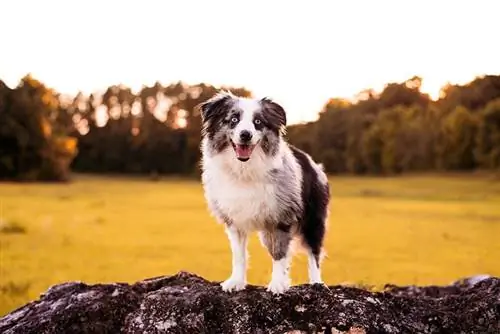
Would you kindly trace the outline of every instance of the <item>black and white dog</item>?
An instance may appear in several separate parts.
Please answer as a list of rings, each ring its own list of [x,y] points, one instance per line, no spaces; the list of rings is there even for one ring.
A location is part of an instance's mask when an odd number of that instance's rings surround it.
[[[286,126],[286,112],[279,104],[267,98],[259,99],[238,97],[229,92],[220,92],[198,106],[202,116],[203,124],[201,149],[202,153],[202,181],[209,209],[219,222],[224,224],[229,239],[232,252],[232,275],[221,284],[224,291],[237,291],[245,288],[247,265],[247,240],[249,232],[258,231],[261,242],[268,250],[273,260],[272,275],[268,290],[274,293],[283,293],[290,285],[289,271],[291,256],[291,239],[298,239],[308,254],[309,279],[311,284],[322,283],[320,267],[330,196],[328,181],[322,167],[314,162],[309,155],[287,143],[283,137]]]

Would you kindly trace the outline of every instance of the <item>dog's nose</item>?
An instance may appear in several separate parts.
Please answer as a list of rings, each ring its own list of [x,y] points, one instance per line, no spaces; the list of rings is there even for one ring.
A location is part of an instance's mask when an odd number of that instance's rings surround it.
[[[245,130],[244,130],[240,132],[240,137],[241,141],[246,142],[250,141],[252,137],[252,135],[249,131]]]

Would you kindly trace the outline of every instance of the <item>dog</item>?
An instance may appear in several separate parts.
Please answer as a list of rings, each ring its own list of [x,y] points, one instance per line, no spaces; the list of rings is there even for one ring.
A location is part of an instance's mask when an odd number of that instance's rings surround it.
[[[201,146],[201,179],[208,209],[218,222],[224,225],[232,253],[232,271],[230,277],[220,284],[225,292],[244,290],[247,284],[247,245],[249,233],[257,231],[262,245],[266,247],[272,259],[272,275],[266,290],[280,295],[290,287],[290,270],[292,251],[292,241],[297,241],[308,254],[308,271],[310,284],[323,284],[321,274],[321,264],[330,196],[328,180],[321,164],[315,163],[310,155],[288,143],[284,138],[287,124],[286,112],[280,104],[267,97],[261,99],[236,96],[228,91],[218,91],[215,95],[198,105],[202,121]]]

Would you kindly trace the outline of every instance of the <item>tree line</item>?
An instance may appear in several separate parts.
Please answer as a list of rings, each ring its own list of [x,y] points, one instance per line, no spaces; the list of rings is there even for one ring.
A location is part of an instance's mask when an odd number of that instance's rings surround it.
[[[218,89],[208,84],[189,85],[179,82],[164,86],[159,83],[144,87],[137,93],[122,85],[113,85],[100,94],[65,96],[49,88],[28,74],[12,90],[0,80],[0,179],[25,180],[69,180],[71,171],[95,173],[167,175],[199,175],[199,150],[201,119],[194,106],[213,95]],[[334,98],[326,102],[316,121],[288,126],[286,137],[291,143],[308,152],[316,159],[322,162],[329,173],[338,173],[386,175],[415,171],[471,171],[477,169],[500,169],[500,76],[491,75],[477,78],[464,85],[448,85],[443,87],[440,98],[436,101],[420,91],[422,80],[416,76],[403,82],[387,84],[382,92],[367,90],[360,92],[354,101]],[[241,96],[252,96],[251,91],[241,87],[221,87]]]

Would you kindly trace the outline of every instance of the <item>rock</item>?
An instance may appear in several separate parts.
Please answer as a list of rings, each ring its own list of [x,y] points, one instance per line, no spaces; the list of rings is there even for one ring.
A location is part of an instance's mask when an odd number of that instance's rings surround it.
[[[0,318],[0,332],[5,334],[82,333],[500,333],[500,278],[480,276],[458,281],[448,286],[406,287],[388,286],[381,292],[370,292],[359,288],[342,286],[302,285],[293,287],[284,295],[271,295],[264,287],[250,286],[242,292],[224,293],[217,282],[211,282],[190,273],[181,272],[176,275],[153,278],[128,285],[123,283],[90,285],[79,282],[71,282],[52,287],[38,299]]]

